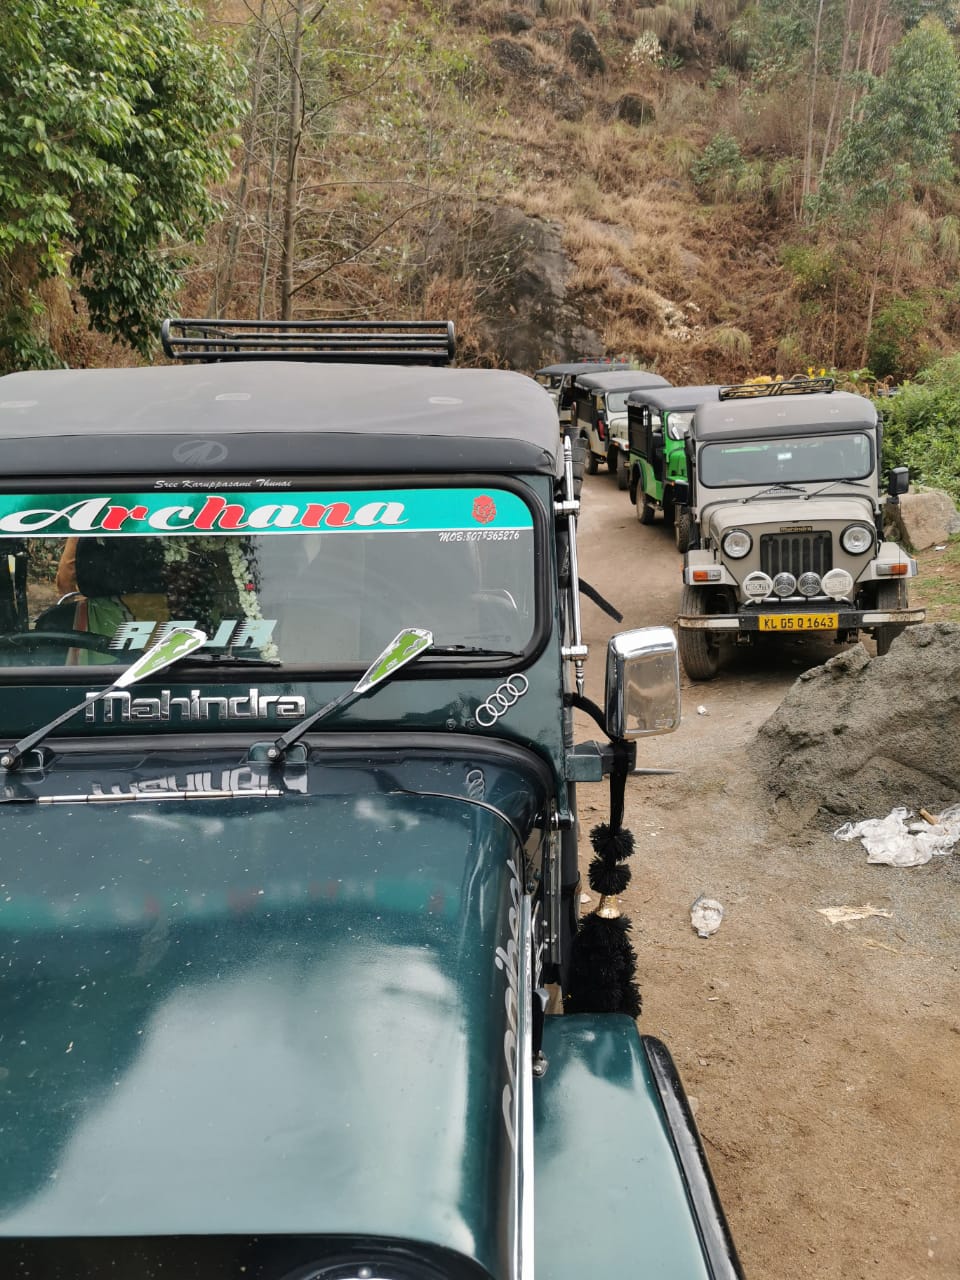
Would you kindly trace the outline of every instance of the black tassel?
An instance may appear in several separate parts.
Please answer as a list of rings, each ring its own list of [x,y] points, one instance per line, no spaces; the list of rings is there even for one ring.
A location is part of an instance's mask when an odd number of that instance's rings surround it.
[[[570,1012],[596,1013],[621,1012],[637,1018],[641,1010],[641,998],[636,979],[637,957],[630,938],[630,921],[621,915],[616,900],[626,890],[631,878],[631,870],[625,861],[634,853],[635,841],[632,833],[621,826],[627,768],[625,756],[611,774],[611,822],[596,825],[589,835],[595,854],[587,870],[590,887],[602,898],[598,908],[582,920],[572,948],[571,977],[565,997],[565,1008]]]
[[[624,1013],[636,1018],[641,1013],[641,996],[635,979],[636,955],[629,936],[631,925],[626,917],[606,919],[594,912],[583,919],[573,946],[572,976],[566,1003],[567,1012]]]
[[[607,897],[616,897],[624,892],[631,880],[631,869],[624,865],[610,862],[598,856],[591,861],[588,871],[588,882],[595,893]]]

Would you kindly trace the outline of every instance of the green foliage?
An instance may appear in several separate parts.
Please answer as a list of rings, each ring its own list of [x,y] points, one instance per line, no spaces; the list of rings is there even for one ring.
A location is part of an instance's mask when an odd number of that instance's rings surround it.
[[[784,245],[780,255],[782,263],[791,274],[796,282],[802,297],[810,297],[819,295],[833,287],[839,265],[833,253],[829,250],[814,246],[794,245]]]
[[[170,294],[180,285],[184,259],[175,247],[199,238],[218,212],[207,185],[226,175],[238,107],[228,63],[217,47],[196,42],[191,31],[197,15],[174,0],[7,0],[0,32],[0,369],[56,362],[39,331],[43,310],[37,289],[43,279],[59,275],[74,284],[86,301],[92,325],[145,354],[151,348]]]
[[[853,225],[873,210],[884,208],[908,195],[913,184],[945,181],[953,172],[950,147],[960,105],[960,69],[950,36],[939,21],[927,18],[912,29],[894,49],[888,72],[874,83],[827,166],[824,181],[812,211],[819,216],[837,214]]]
[[[745,164],[739,143],[734,137],[724,134],[716,134],[691,165],[691,177],[701,195],[715,199],[731,193],[744,172]]]
[[[927,321],[926,307],[923,301],[916,298],[895,299],[876,314],[868,337],[867,352],[869,367],[878,378],[890,377],[898,379],[914,371],[916,363],[916,336]]]
[[[878,399],[877,404],[884,418],[883,447],[883,465],[885,469],[898,465],[909,465],[912,480],[947,491],[956,501],[960,501],[960,471],[957,460],[960,455],[960,355],[936,363],[922,373],[916,381],[903,384],[896,395]]]

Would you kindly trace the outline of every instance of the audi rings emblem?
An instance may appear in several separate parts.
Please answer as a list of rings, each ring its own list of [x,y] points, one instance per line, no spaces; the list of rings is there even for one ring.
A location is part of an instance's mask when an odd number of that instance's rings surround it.
[[[482,728],[492,727],[527,692],[529,685],[527,678],[521,673],[510,677],[504,682],[477,707],[475,717],[477,724]]]

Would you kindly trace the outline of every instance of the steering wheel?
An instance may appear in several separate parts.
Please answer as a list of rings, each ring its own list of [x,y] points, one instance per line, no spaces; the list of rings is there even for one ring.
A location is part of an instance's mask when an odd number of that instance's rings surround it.
[[[104,653],[113,653],[110,647],[110,637],[97,633],[65,630],[63,631],[32,631],[0,635],[0,650],[32,652],[48,647],[65,648],[79,648]]]

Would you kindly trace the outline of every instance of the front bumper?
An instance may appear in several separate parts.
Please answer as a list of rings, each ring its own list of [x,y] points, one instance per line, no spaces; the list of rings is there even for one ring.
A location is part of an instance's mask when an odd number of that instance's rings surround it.
[[[874,609],[860,610],[848,607],[813,609],[786,606],[782,608],[744,611],[736,614],[700,615],[680,615],[677,619],[677,626],[682,629],[735,632],[747,635],[759,634],[762,630],[765,634],[817,634],[868,629],[882,624],[915,625],[925,621],[925,609],[880,610]],[[837,615],[837,626],[792,626],[761,627],[761,618],[806,618],[810,615]]]

